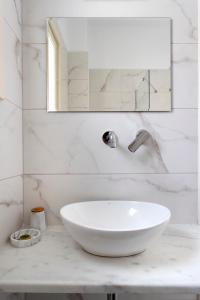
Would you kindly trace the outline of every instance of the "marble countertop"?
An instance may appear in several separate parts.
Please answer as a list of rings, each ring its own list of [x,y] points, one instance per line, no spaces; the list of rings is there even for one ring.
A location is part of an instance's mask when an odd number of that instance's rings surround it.
[[[150,249],[139,255],[125,258],[106,258],[94,256],[83,251],[67,234],[62,226],[57,226],[49,227],[41,242],[31,247],[21,249],[13,248],[9,243],[0,248],[0,291],[7,292],[34,292],[65,293],[107,293],[112,292],[119,293],[123,292],[142,293],[200,293],[200,226],[194,225],[170,225],[165,233]]]

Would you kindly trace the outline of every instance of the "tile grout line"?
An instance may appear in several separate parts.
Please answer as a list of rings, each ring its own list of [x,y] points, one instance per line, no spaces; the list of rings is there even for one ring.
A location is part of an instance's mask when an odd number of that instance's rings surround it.
[[[22,46],[21,44],[22,50],[22,173],[23,171],[22,180],[22,188],[23,206],[23,223],[24,225],[25,215],[25,193],[24,176],[24,164],[25,166],[24,159],[24,135],[24,123],[25,125],[24,116],[24,80],[24,76],[23,72],[24,68],[23,69],[24,64],[24,60],[23,43],[24,45],[23,40],[24,35],[23,32],[23,1],[21,1],[21,20],[22,24],[21,26],[22,42]]]
[[[163,175],[167,176],[174,175],[198,175],[198,172],[179,172],[181,173],[175,172],[177,173],[23,173],[24,176],[113,176],[111,175],[117,176],[115,175],[123,176],[127,176],[132,175],[130,176],[137,175]]]

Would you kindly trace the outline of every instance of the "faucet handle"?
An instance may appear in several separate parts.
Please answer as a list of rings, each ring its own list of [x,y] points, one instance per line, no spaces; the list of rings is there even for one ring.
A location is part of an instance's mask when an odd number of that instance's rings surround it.
[[[118,139],[118,138],[114,131],[107,131],[103,134],[102,138],[103,142],[111,148],[115,148],[117,147]]]

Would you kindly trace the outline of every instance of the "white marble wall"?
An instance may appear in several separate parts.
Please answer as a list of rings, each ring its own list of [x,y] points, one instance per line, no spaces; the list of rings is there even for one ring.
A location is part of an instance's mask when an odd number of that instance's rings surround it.
[[[0,0],[0,43],[1,47],[0,52],[0,244],[6,241],[8,236],[12,231],[17,229],[21,225],[23,217],[23,182],[22,153],[22,85],[21,30],[21,1],[17,0]]]
[[[117,198],[123,197],[157,202],[165,204],[173,211],[172,221],[181,223],[190,222],[197,222],[197,101],[197,45],[196,34],[197,18],[196,14],[197,0],[183,0],[177,1],[161,0],[117,2],[67,1],[51,1],[27,0],[23,2],[24,20],[23,32],[24,44],[23,52],[24,56],[23,70],[24,74],[24,129],[25,215],[27,220],[30,207],[42,202],[48,210],[48,217],[49,223],[59,222],[58,215],[59,208],[66,202],[79,201],[84,199]],[[45,49],[46,45],[45,24],[45,18],[52,16],[85,16],[146,16],[171,17],[173,21],[173,100],[171,113],[84,113],[48,114],[46,110]],[[159,146],[159,150],[153,147],[143,147],[134,154],[128,152],[127,147],[141,127],[149,130],[157,141]],[[120,145],[118,149],[110,149],[101,142],[101,135],[108,129],[114,130],[119,136]],[[118,190],[115,194],[115,180],[117,181]],[[180,214],[180,208],[184,204],[185,209]],[[153,196],[148,199],[146,191]],[[140,182],[141,184],[130,184],[130,182]],[[89,191],[85,189],[85,185],[90,187]],[[72,186],[77,187],[73,193]]]
[[[53,224],[59,223],[59,209],[63,204],[74,201],[119,198],[153,201],[164,204],[172,210],[172,222],[187,223],[197,223],[197,217],[197,0],[161,0],[135,1],[43,0],[23,0],[23,37],[24,41],[23,54],[23,61],[24,82],[23,91],[24,121],[24,180],[25,218],[28,223],[29,211],[31,207],[40,204],[45,206],[48,212],[48,223]],[[45,17],[95,16],[171,17],[173,22],[173,88],[173,111],[168,113],[46,113],[46,105],[45,50],[46,46],[45,25]],[[141,127],[149,130],[158,143],[160,149],[153,147],[143,147],[134,154],[127,151],[127,147]],[[101,142],[101,135],[108,129],[114,130],[119,136],[120,146],[116,149],[110,149]],[[184,299],[181,295],[170,299]],[[125,299],[138,299],[135,295]],[[185,299],[195,299],[194,295]],[[158,299],[152,296],[148,299]]]
[[[21,0],[0,0],[0,86],[0,244],[4,243],[7,239],[9,235],[21,225],[23,221],[23,178],[22,155],[22,68],[21,25],[22,21],[21,16]],[[0,300],[23,300],[25,295],[0,293]]]

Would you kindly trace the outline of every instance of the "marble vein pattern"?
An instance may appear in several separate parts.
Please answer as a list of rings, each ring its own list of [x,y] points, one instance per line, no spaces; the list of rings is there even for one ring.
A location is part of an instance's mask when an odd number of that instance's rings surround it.
[[[59,0],[58,3],[53,0],[45,0],[41,2],[40,0],[23,0],[24,10],[24,42],[35,43],[43,43],[46,41],[45,28],[45,18],[50,16],[57,17],[55,16],[70,17],[76,16],[85,17],[83,16],[92,17],[100,17],[104,16],[113,17],[123,16],[128,17],[136,17],[140,16],[147,17],[171,17],[173,22],[173,43],[193,43],[197,42],[197,0],[171,0],[157,1],[153,0],[136,2],[132,1],[120,2],[106,1],[102,2],[101,6],[97,5],[96,1],[85,1],[81,0],[75,1],[70,1],[67,5],[65,0]]]
[[[113,69],[109,70],[101,69],[92,69],[89,71],[90,95],[90,110],[95,111],[128,111],[126,110],[135,111],[171,111],[171,70],[117,70]]]
[[[130,292],[138,294],[152,294],[157,293],[168,294],[172,293],[189,294],[200,292],[200,276],[199,272],[200,250],[200,231],[199,226],[191,225],[170,225],[165,233],[156,244],[152,245],[149,249],[142,254],[130,257],[113,259],[94,256],[83,251],[67,234],[61,227],[57,227],[49,228],[47,232],[43,237],[42,241],[33,247],[22,249],[17,249],[8,244],[1,248],[0,265],[0,288],[5,292],[66,293],[106,293],[110,292],[123,293]]]
[[[86,52],[68,52],[68,105],[68,109],[66,110],[73,111],[88,111],[89,109],[89,81],[88,58],[88,53]]]
[[[7,99],[14,104],[22,108],[22,90],[21,86],[22,76],[22,66],[21,62],[22,60],[21,41],[5,20],[2,18],[0,18],[0,44],[4,45],[1,50],[0,61],[0,78],[1,76],[0,85],[0,97]],[[11,87],[12,84],[12,89]]]
[[[69,50],[68,55],[68,75],[69,79],[74,80],[72,79],[87,80],[89,79],[88,60],[88,52],[70,52]]]
[[[167,174],[138,174],[132,175],[126,174],[122,175],[116,174],[111,175],[78,175],[74,176],[68,175],[24,175],[24,188],[25,206],[24,210],[25,214],[25,221],[28,225],[31,208],[37,206],[44,206],[46,210],[48,224],[54,225],[61,223],[59,212],[62,206],[74,202],[102,200],[119,200],[123,199],[128,200],[155,202],[168,207],[172,214],[171,223],[197,223],[197,174],[181,174],[177,175]]]
[[[148,99],[148,93],[147,95],[148,88],[148,84],[147,80],[142,86],[141,84],[147,76],[147,71],[139,70],[118,70],[94,69],[89,70],[90,94],[90,110],[95,111],[117,111],[130,110],[134,111],[136,108],[136,90],[140,90],[142,87],[142,94],[145,87],[146,87],[146,94]],[[145,108],[148,109],[148,107]]]
[[[19,176],[8,179],[0,180],[0,236],[0,244],[4,243],[8,238],[8,236],[20,226],[21,226],[22,222],[23,214],[23,205],[22,184],[22,180],[23,180],[22,176]]]
[[[189,16],[188,13],[188,7],[185,7],[182,2],[181,0],[174,0],[172,1],[176,4],[180,11],[183,17],[184,17],[188,24],[188,37],[190,37],[192,41],[197,41],[197,27],[194,23],[194,19]]]
[[[67,174],[88,173],[90,174],[111,173],[189,173],[197,171],[197,110],[187,109],[189,110],[175,110],[171,113],[157,113],[139,114],[123,113],[117,115],[114,113],[108,113],[104,115],[103,122],[101,113],[92,114],[88,113],[81,114],[81,113],[68,115],[56,113],[54,114],[49,114],[42,110],[33,110],[24,112],[24,170],[25,174]],[[134,154],[128,151],[127,147],[131,141],[135,138],[136,133],[142,128],[150,131],[156,143],[154,144],[143,146]],[[111,127],[119,137],[119,147],[116,149],[111,149],[103,144],[101,139],[103,133]]]
[[[193,44],[173,44],[172,81],[172,103],[169,101],[173,108],[197,108],[197,45]],[[24,44],[23,49],[23,62],[24,84],[23,88],[24,98],[24,109],[45,109],[47,100],[46,89],[46,44]],[[75,95],[73,94],[69,96],[72,108],[74,104],[78,107],[88,109],[88,100],[87,85],[88,75],[85,68],[87,59],[78,54],[80,65],[75,66],[75,53],[69,53],[69,83],[75,83],[75,80],[83,80],[86,85],[83,93]],[[119,106],[122,101],[124,110],[133,109],[133,96],[130,90],[131,76],[125,76],[123,81],[124,93],[121,98],[118,94],[119,101]],[[105,75],[100,76],[98,80],[95,80],[95,70],[90,70],[90,94],[95,95],[97,99],[99,94],[98,92],[101,82],[103,82]],[[109,92],[113,92],[113,85],[116,86],[117,78],[117,73],[115,76],[109,77]],[[140,93],[140,99],[143,95],[146,104],[148,86],[146,81],[142,86],[144,93]],[[153,93],[152,96],[159,97],[159,103],[165,104],[168,98],[162,97],[158,94]],[[104,87],[104,98],[106,97],[110,98],[110,94],[106,93]],[[64,79],[64,89],[68,85]],[[101,89],[101,98],[103,93]]]
[[[173,102],[172,104],[174,108],[198,108],[198,63],[197,44],[174,44],[173,47]]]
[[[0,167],[0,180],[5,178],[22,174],[22,113],[21,109],[9,102],[5,99],[1,98],[0,105]]]
[[[0,43],[1,47],[0,54],[0,245],[6,242],[9,235],[21,225],[23,217],[23,197],[22,158],[22,60],[21,37],[21,0],[0,0]],[[4,299],[17,299],[18,297],[14,295],[5,295],[0,294],[0,298]]]
[[[22,36],[21,32],[22,18],[22,13],[21,0],[1,0],[0,3],[0,18],[3,18],[11,29],[13,31],[14,31],[19,40],[21,41],[21,36]]]
[[[46,104],[47,99],[46,92],[46,44],[24,44],[23,47],[23,104],[23,108],[26,109],[33,108],[46,109],[47,105]]]

